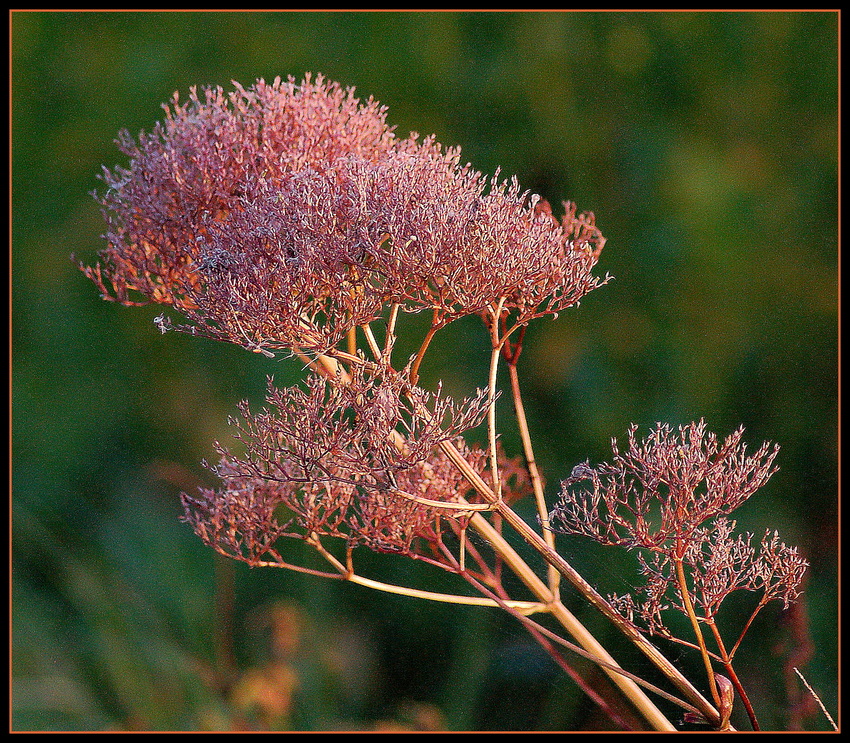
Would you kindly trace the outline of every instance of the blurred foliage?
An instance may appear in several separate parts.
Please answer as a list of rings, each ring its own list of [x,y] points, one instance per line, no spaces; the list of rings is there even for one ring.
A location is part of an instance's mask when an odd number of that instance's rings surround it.
[[[100,167],[122,161],[112,141],[119,129],[150,129],[173,90],[317,71],[389,106],[389,122],[459,146],[477,169],[510,175],[556,204],[567,198],[594,212],[608,241],[600,268],[616,278],[575,309],[530,329],[522,363],[530,422],[551,495],[576,462],[610,456],[609,438],[624,436],[630,421],[684,423],[703,416],[720,436],[744,423],[753,446],[766,439],[781,443],[780,473],[738,514],[746,530],[777,528],[813,562],[804,602],[796,612],[765,612],[741,652],[740,668],[766,728],[827,729],[823,717],[795,706],[804,695],[785,664],[797,663],[832,711],[837,700],[837,83],[837,13],[822,12],[716,13],[363,13],[15,12],[11,14],[12,189],[13,728],[17,730],[436,729],[566,729],[607,724],[512,620],[492,611],[433,605],[295,574],[256,570],[217,559],[178,519],[177,492],[211,480],[199,462],[229,437],[226,419],[239,399],[261,399],[267,373],[288,384],[301,372],[296,362],[265,359],[221,344],[155,331],[156,308],[128,309],[102,302],[69,257],[91,261],[100,246],[101,218],[91,197]],[[483,382],[487,338],[473,322],[448,328],[422,379],[462,393]],[[634,565],[579,541],[562,541],[563,552],[604,592],[627,589]],[[440,589],[453,584],[415,564],[358,554],[363,570],[385,580]],[[573,608],[629,668],[641,663],[587,607]],[[685,671],[698,678],[698,659],[674,652]],[[291,561],[317,564],[299,543],[291,545]],[[505,428],[505,447],[516,450],[516,434]]]

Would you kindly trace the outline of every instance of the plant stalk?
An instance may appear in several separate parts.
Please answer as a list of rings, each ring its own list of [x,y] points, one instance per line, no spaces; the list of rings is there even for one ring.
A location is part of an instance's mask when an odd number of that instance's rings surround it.
[[[612,621],[623,634],[645,654],[648,658],[700,711],[710,724],[716,725],[720,720],[719,713],[678,669],[634,627],[615,611],[605,599],[559,554],[517,514],[503,502],[498,502],[489,487],[469,465],[451,442],[443,442],[441,448],[482,496],[493,504],[494,508],[515,531],[580,592],[585,599]],[[498,543],[497,552],[506,547],[513,551],[503,538],[479,513],[470,520],[486,539],[489,533]],[[523,561],[517,557],[536,580],[540,580]],[[522,570],[517,564],[509,563],[514,570]]]

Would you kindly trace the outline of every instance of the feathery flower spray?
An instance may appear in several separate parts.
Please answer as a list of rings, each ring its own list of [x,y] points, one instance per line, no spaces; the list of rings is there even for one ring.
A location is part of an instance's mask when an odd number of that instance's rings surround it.
[[[233,424],[244,453],[237,456],[219,444],[220,462],[212,467],[222,486],[182,495],[186,520],[209,547],[251,565],[294,569],[436,601],[498,607],[513,614],[618,726],[676,730],[657,702],[679,705],[693,719],[727,730],[735,693],[744,701],[754,727],[757,720],[732,664],[746,626],[731,649],[723,643],[717,622],[721,602],[731,591],[750,590],[762,596],[750,622],[768,600],[794,601],[807,563],[770,532],[755,546],[753,534],[735,536],[729,514],[769,479],[777,449],[766,446],[747,456],[739,430],[720,445],[701,420],[678,434],[661,425],[641,444],[630,430],[628,451],[614,450],[613,464],[577,465],[553,509],[548,508],[526,423],[517,368],[527,323],[565,311],[609,279],[594,272],[605,241],[593,218],[566,202],[558,220],[549,204],[510,179],[483,176],[432,137],[399,137],[386,121],[386,108],[322,77],[303,78],[191,91],[185,102],[176,93],[156,127],[135,139],[124,131],[117,142],[130,164],[102,172],[107,191],[98,197],[107,226],[100,264],[81,267],[106,299],[128,305],[160,303],[182,316],[175,322],[163,312],[157,327],[230,342],[266,356],[294,354],[307,364],[304,384],[282,389],[269,379],[266,407],[256,412],[243,403]],[[419,374],[434,335],[454,320],[470,315],[480,317],[491,348],[487,384],[461,402],[419,386]],[[556,551],[553,528],[640,552],[645,595],[604,598]],[[446,594],[376,581],[358,572],[356,550],[361,547],[424,561],[456,574],[476,590],[471,594]],[[610,620],[665,676],[672,690],[661,690],[624,669],[561,601],[562,579]],[[643,631],[698,649],[707,667],[710,701],[652,644]],[[507,367],[523,455],[508,458],[499,442],[495,416],[501,368]],[[431,322],[414,355],[398,364],[392,353],[406,314],[424,313]],[[292,537],[310,544],[328,563],[327,573],[290,564],[283,543]],[[565,650],[595,662],[614,685],[600,694],[572,665]],[[669,608],[687,614],[697,638],[675,638],[663,620]],[[523,520],[511,505],[525,496],[534,498],[541,527]],[[511,543],[518,537],[543,559],[545,570],[534,569]],[[639,717],[625,719],[610,698],[616,688],[629,699]],[[487,428],[485,447],[467,445],[464,436],[481,425]],[[717,642],[709,651],[704,630]],[[372,325],[384,327],[380,342]]]

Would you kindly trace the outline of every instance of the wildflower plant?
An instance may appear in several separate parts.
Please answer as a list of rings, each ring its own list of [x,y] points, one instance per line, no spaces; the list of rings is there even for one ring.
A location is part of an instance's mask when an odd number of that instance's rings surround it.
[[[303,79],[192,91],[183,103],[175,93],[160,124],[135,139],[123,132],[118,141],[130,164],[102,172],[106,192],[97,196],[107,225],[100,263],[80,267],[107,299],[127,305],[158,303],[177,311],[182,317],[158,316],[157,327],[230,342],[266,356],[293,355],[304,363],[304,383],[281,389],[269,378],[265,408],[255,411],[243,402],[233,423],[241,454],[218,445],[220,460],[211,467],[222,485],[182,495],[186,521],[210,548],[254,566],[287,568],[431,600],[502,608],[515,616],[594,700],[616,717],[615,707],[571,666],[566,650],[597,663],[652,729],[676,729],[655,702],[659,697],[715,728],[728,729],[733,697],[741,697],[756,720],[732,664],[740,639],[727,647],[717,626],[721,603],[731,591],[752,590],[761,596],[752,618],[772,598],[788,603],[796,598],[806,562],[769,533],[756,545],[752,534],[735,536],[729,515],[771,476],[776,449],[765,446],[748,456],[739,430],[720,445],[702,421],[681,429],[678,437],[661,425],[641,444],[629,432],[629,447],[609,464],[576,466],[553,510],[547,504],[524,414],[518,368],[527,323],[568,310],[609,279],[594,272],[605,240],[591,215],[566,202],[559,219],[546,201],[521,189],[516,180],[481,174],[431,137],[397,137],[382,106],[332,82],[308,75]],[[419,374],[433,339],[447,324],[465,316],[479,316],[489,342],[489,373],[477,393],[462,401],[420,386]],[[555,530],[590,536],[601,543],[638,551],[646,586],[637,596],[603,598],[555,548]],[[560,599],[564,579],[638,647],[671,684],[672,691],[658,688],[622,668]],[[358,572],[357,549],[364,548],[427,562],[461,577],[476,590],[470,594],[444,594],[374,580]],[[708,669],[709,700],[647,638],[647,633],[695,647]],[[507,457],[495,428],[500,376],[505,370],[522,447],[521,456]],[[399,361],[393,351],[406,315],[419,313],[431,319],[413,355]],[[307,542],[328,562],[326,572],[290,563],[281,545],[290,537]],[[696,637],[675,638],[664,619],[671,609],[688,615]],[[537,523],[526,522],[511,506],[525,496],[536,502]],[[542,570],[519,554],[518,539],[541,558]],[[487,444],[473,447],[465,437],[482,426]],[[716,643],[711,651],[704,640],[706,628]]]

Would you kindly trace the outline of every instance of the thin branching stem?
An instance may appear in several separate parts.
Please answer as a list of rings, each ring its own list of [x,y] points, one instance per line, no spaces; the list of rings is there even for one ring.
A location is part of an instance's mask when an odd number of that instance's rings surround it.
[[[508,370],[516,418],[525,458],[526,466],[534,495],[540,522],[545,527],[548,521],[548,507],[546,503],[542,480],[536,462],[522,397],[517,367],[517,359],[521,345],[521,338],[517,345],[517,350],[508,361]],[[547,563],[548,581],[554,595],[558,595],[560,579],[560,574],[553,565]],[[548,546],[554,551],[555,547],[554,533],[549,529],[544,528],[543,536]]]
[[[390,309],[385,335],[385,341],[383,353],[384,360],[387,365],[391,365],[391,357],[395,339],[396,338],[395,329],[401,305],[397,303],[393,303]]]
[[[550,548],[543,538],[536,532],[517,514],[503,502],[497,503],[495,495],[455,448],[451,442],[445,442],[440,446],[473,486],[483,497],[496,505],[494,509],[509,525],[549,563],[553,565],[581,594],[590,603],[616,625],[618,629],[642,651],[657,668],[699,708],[703,716],[712,724],[719,722],[719,713],[675,666],[630,623],[623,617],[558,553]],[[505,559],[513,550],[508,550],[501,544],[504,540],[479,513],[472,517],[471,522],[488,541],[496,540],[501,548],[496,550],[527,585],[540,579],[521,560]],[[565,625],[568,630],[572,632],[571,628]]]
[[[629,678],[640,686],[691,713],[701,714],[697,708],[681,699],[665,691],[653,684],[618,666],[609,664],[575,644],[561,637],[539,623],[529,618],[529,615],[520,613],[508,602],[494,594],[481,584],[472,576],[463,576],[478,589],[482,594],[491,596],[494,601],[520,621],[531,630],[568,649],[572,652],[604,668]]]
[[[390,492],[394,495],[429,507],[430,508],[441,509],[452,512],[452,517],[459,517],[470,513],[482,511],[493,511],[492,505],[486,503],[482,504],[468,504],[461,506],[455,502],[440,501],[426,498],[409,493],[396,489],[391,489]]]
[[[410,378],[411,384],[418,384],[419,370],[425,354],[435,334],[442,326],[441,319],[439,311],[435,309],[433,315],[432,322],[418,350],[410,370]]]
[[[630,730],[634,727],[626,722],[614,706],[576,671],[556,649],[553,643],[558,644],[589,660],[601,668],[608,666],[605,662],[552,632],[533,620],[526,621],[527,615],[521,613],[511,606],[503,595],[504,589],[498,592],[487,586],[464,569],[462,563],[454,562],[454,568],[478,591],[498,603],[501,608],[516,618],[552,658],[573,680],[582,691],[605,713],[625,730]],[[607,670],[623,673],[640,685],[640,680],[617,666],[609,666]],[[453,561],[451,553],[447,552],[447,557]]]
[[[682,559],[678,557],[674,557],[678,585],[686,612],[691,622],[700,650],[706,670],[710,689],[716,704],[720,706],[720,696],[715,678],[714,671],[701,629],[690,596],[690,591],[688,587]]]
[[[730,661],[734,657],[744,637],[758,614],[764,606],[768,603],[766,597],[763,597],[750,615],[731,650],[729,654]]]
[[[318,537],[314,535],[306,539],[328,563],[334,567],[337,573],[333,574],[310,570],[279,562],[258,562],[257,566],[283,567],[319,576],[340,579],[386,593],[401,595],[443,603],[488,607],[500,607],[501,603],[484,596],[468,596],[428,591],[370,579],[355,573],[349,559],[345,565],[325,548]],[[547,610],[546,606],[537,602],[527,601],[508,601],[510,607],[523,615]]]
[[[727,674],[744,706],[754,731],[759,731],[760,727],[755,710],[752,705],[748,695],[732,664],[732,657],[727,652],[718,628],[712,618],[708,623],[708,625],[713,635],[722,659],[721,661]]]
[[[367,341],[367,343],[375,361],[380,363],[384,361],[382,351],[371,329],[370,325],[367,323],[361,326]]]
[[[488,412],[487,416],[488,448],[493,492],[494,492],[498,501],[502,499],[502,488],[498,462],[496,416],[496,406],[498,363],[501,356],[503,344],[509,339],[499,339],[499,324],[505,297],[501,297],[492,311],[489,326],[492,346],[490,360],[488,380]]]
[[[561,602],[556,600],[547,586],[508,543],[481,514],[474,514],[470,520],[470,524],[481,536],[485,538],[504,561],[540,601],[547,604],[552,615],[588,653],[617,668],[620,666],[601,644]],[[657,730],[676,730],[666,717],[646,695],[634,681],[611,669],[606,669],[606,673],[631,701],[649,723]]]

